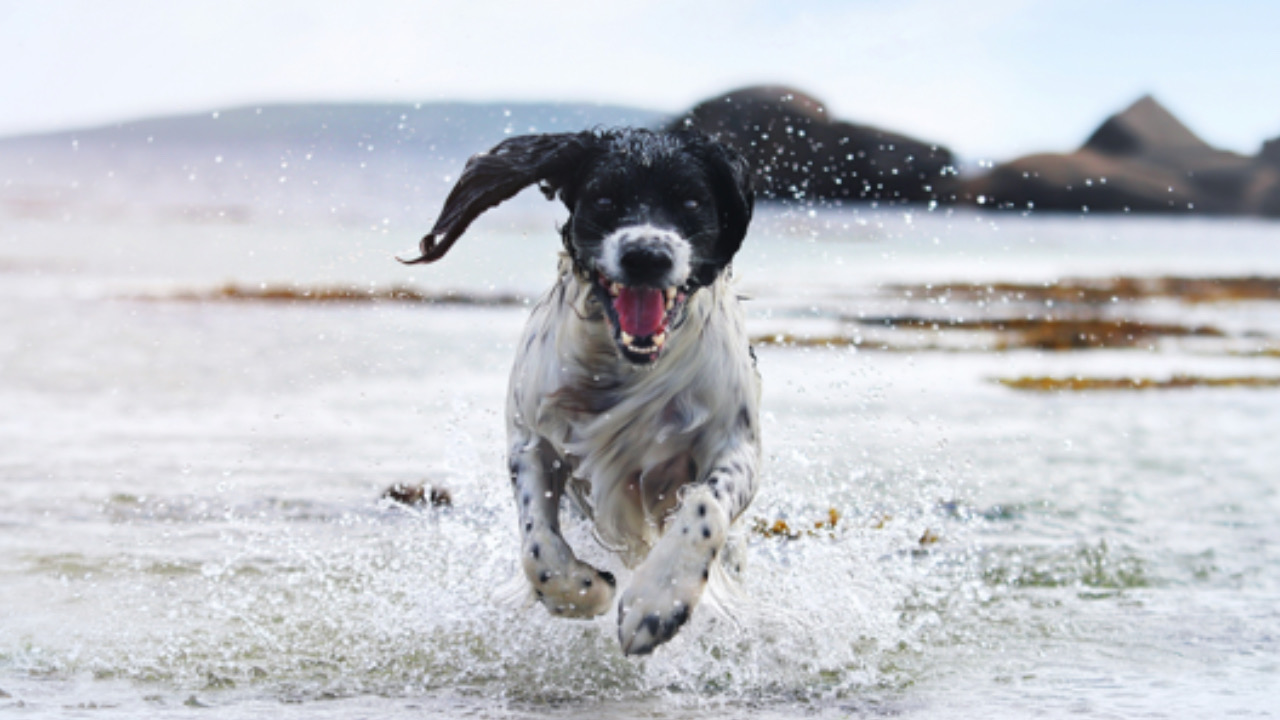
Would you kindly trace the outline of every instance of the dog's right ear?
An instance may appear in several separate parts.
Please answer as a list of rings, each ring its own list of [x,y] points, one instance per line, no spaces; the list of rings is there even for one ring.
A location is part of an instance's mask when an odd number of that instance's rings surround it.
[[[433,262],[443,257],[474,220],[485,211],[512,197],[525,188],[537,183],[550,200],[575,177],[578,167],[601,146],[601,134],[591,132],[517,136],[504,141],[486,153],[477,154],[468,161],[462,174],[449,195],[433,228],[420,242],[421,255],[413,259],[400,261],[408,264]]]

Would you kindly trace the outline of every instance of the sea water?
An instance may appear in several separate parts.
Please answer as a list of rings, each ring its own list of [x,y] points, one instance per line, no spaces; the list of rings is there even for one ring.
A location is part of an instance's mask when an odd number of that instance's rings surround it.
[[[1225,337],[1068,352],[933,347],[946,328],[885,332],[867,318],[1052,313],[1054,308],[951,302],[902,288],[957,281],[1043,283],[1066,277],[1280,275],[1280,226],[1250,221],[1002,215],[927,209],[762,209],[734,269],[755,336],[867,336],[868,343],[792,346],[759,342],[765,454],[761,491],[739,523],[749,558],[735,600],[699,609],[677,637],[647,658],[620,655],[614,616],[567,622],[511,597],[519,539],[504,466],[503,395],[526,305],[192,301],[219,287],[405,287],[533,298],[551,281],[558,244],[554,206],[520,202],[487,216],[437,266],[400,266],[425,227],[262,218],[190,222],[174,216],[10,212],[0,223],[0,710],[15,717],[648,717],[1166,717],[1273,716],[1280,707],[1280,388],[1021,393],[995,381],[1015,377],[1280,377],[1280,305],[1263,301],[1198,304],[1156,299],[1119,305],[1110,312],[1144,319],[1214,325]],[[380,498],[396,482],[446,487],[451,507],[406,508]],[[626,582],[628,574],[571,521],[570,541]]]

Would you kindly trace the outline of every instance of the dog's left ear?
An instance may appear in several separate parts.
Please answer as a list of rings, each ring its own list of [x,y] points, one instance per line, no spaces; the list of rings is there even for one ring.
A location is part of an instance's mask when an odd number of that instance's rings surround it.
[[[702,159],[710,175],[720,214],[721,235],[717,250],[727,263],[740,248],[752,217],[755,197],[750,166],[744,157],[734,149],[718,141],[707,139],[697,145],[696,154]]]
[[[433,262],[443,257],[476,218],[487,210],[512,197],[528,186],[537,183],[549,199],[572,180],[581,164],[599,148],[600,134],[590,132],[517,136],[504,141],[486,153],[477,154],[468,161],[457,183],[451,191],[433,228],[420,242],[421,257],[401,261],[408,264]]]

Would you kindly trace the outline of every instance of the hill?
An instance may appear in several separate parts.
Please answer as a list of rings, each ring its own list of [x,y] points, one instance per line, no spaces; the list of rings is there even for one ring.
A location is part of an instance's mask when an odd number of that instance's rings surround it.
[[[294,104],[236,108],[224,111],[147,119],[55,133],[0,138],[0,204],[19,214],[64,213],[69,206],[111,213],[155,210],[184,217],[240,220],[265,214],[324,213],[360,222],[407,203],[436,203],[447,178],[455,177],[466,158],[513,134],[580,130],[586,127],[624,125],[659,127],[666,119],[662,114],[635,108],[586,104],[538,103]]]
[[[1266,148],[1255,158],[1217,149],[1206,143],[1152,97],[1146,95],[1104,121],[1077,150],[1069,153],[1039,153],[997,165],[986,175],[966,182],[963,196],[987,207],[1067,211],[1226,214],[1252,214],[1280,216],[1280,191],[1276,190],[1279,164],[1268,159]]]

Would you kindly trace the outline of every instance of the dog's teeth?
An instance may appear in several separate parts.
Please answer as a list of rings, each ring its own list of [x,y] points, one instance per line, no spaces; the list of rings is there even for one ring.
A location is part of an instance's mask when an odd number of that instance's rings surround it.
[[[653,341],[655,348],[660,347],[664,344],[666,336],[666,332],[663,332],[658,334],[653,337]]]
[[[635,338],[631,335],[625,331],[621,331],[621,338],[624,344],[630,347],[634,345]]]
[[[671,287],[665,291],[666,303],[666,309],[669,311],[674,304],[677,294],[677,288]]]

